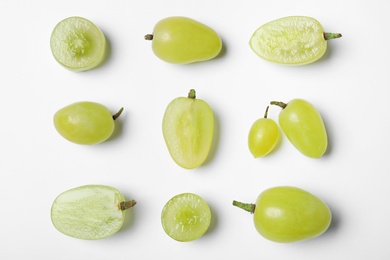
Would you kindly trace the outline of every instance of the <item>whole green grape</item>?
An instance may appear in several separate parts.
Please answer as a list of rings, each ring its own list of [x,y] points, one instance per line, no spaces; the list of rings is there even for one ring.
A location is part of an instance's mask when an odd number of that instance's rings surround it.
[[[279,115],[279,124],[282,130],[289,140],[295,147],[298,150],[305,155],[312,158],[321,158],[327,149],[328,140],[327,137],[327,132],[324,123],[320,114],[314,106],[306,100],[300,99],[294,99],[287,103],[272,101],[271,104],[280,106],[282,110]]]
[[[132,207],[137,203],[134,200],[126,201],[123,195],[113,187],[101,185],[85,185],[65,191],[58,196],[53,202],[51,210],[51,220],[56,229],[62,233],[68,236],[80,239],[89,240],[93,240],[102,239],[114,235],[123,225],[126,210]]]
[[[276,123],[273,119],[267,118],[268,110],[268,105],[264,117],[257,120],[253,123],[250,129],[248,137],[248,146],[250,151],[255,158],[262,157],[270,153],[275,147],[278,141],[279,137],[279,129]]]
[[[214,120],[213,113],[207,102],[196,98],[196,94],[194,89],[191,89],[187,97],[180,97],[176,98],[169,103],[164,113],[162,125],[162,130],[165,142],[172,159],[180,166],[186,169],[193,169],[202,165],[208,156],[212,143],[214,128]]]
[[[90,21],[81,17],[69,17],[59,22],[55,27],[51,35],[50,42],[51,50],[54,57],[61,65],[73,71],[82,71],[89,70],[98,66],[104,61],[107,47],[105,37],[101,30],[94,24]]]
[[[218,34],[211,28],[204,24],[187,17],[178,17],[168,17],[159,21],[155,26],[152,34],[147,34],[145,37],[146,40],[152,40],[152,49],[155,55],[162,60],[169,63],[180,64],[184,64],[209,60],[215,58],[220,52],[222,48],[222,42]]]
[[[85,101],[81,101],[69,105],[62,108],[55,113],[53,119],[55,128],[61,136],[70,141],[79,144],[84,144],[88,145],[100,143],[108,139],[112,134],[115,128],[114,120],[119,117],[124,108],[122,108],[113,116],[107,107],[95,102]]]
[[[162,226],[167,235],[176,241],[187,242],[195,240],[201,237],[208,230],[211,220],[211,212],[207,203],[198,195],[191,193],[182,193],[171,198],[165,205],[162,211],[161,218]]]
[[[266,239],[276,242],[284,243],[293,242],[315,238],[324,233],[330,225],[332,217],[330,209],[324,202],[314,195],[306,191],[299,188],[287,186],[280,186],[271,188],[264,191],[259,195],[255,204],[233,201],[233,205],[253,213],[253,219],[256,230]]]
[[[255,53],[262,58],[268,61],[281,64],[296,65],[302,65],[314,62],[323,56],[327,48],[327,40],[338,38],[342,36],[340,33],[326,33],[320,23],[314,18],[303,16],[288,16],[264,24],[255,31],[250,40],[250,46]]]

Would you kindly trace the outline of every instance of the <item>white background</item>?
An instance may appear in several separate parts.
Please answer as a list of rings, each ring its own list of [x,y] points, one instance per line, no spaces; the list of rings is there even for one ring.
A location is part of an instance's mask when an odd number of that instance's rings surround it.
[[[302,0],[248,0],[244,1],[222,0],[107,1],[99,0],[36,1],[2,0],[0,4],[1,51],[0,104],[1,115],[0,138],[0,196],[1,202],[0,225],[0,259],[244,259],[355,259],[389,259],[390,205],[389,171],[390,121],[388,110],[390,75],[389,71],[390,49],[388,2],[384,0],[330,0],[324,1]],[[309,191],[324,200],[333,211],[333,223],[325,234],[313,240],[289,244],[278,244],[264,239],[256,231],[250,214],[231,205],[233,199],[253,203],[262,190],[279,185],[293,185]],[[54,228],[50,219],[51,204],[57,195],[66,190],[86,184],[102,184],[116,187],[128,198],[136,199],[138,203],[128,214],[123,229],[111,238],[95,241],[85,241],[67,237]],[[314,104],[322,115],[328,130],[330,146],[326,155],[320,159],[310,159],[303,156],[284,138],[275,152],[264,158],[254,160],[247,147],[247,134],[252,123],[262,115],[270,100],[288,101],[294,98],[303,98]],[[318,19],[327,31],[343,33],[343,37],[328,43],[327,53],[320,61],[306,66],[292,67],[272,64],[261,59],[253,53],[248,44],[253,31],[266,22],[289,15],[306,15]],[[195,170],[185,170],[176,165],[169,156],[161,132],[161,121],[166,106],[173,98],[186,95],[190,88],[196,88],[198,98],[207,101],[215,113],[216,124],[215,141],[210,157],[205,165]],[[224,43],[223,55],[214,60],[191,65],[172,65],[157,59],[143,36],[152,32],[155,22],[172,15],[187,16],[207,24],[218,32]],[[102,67],[83,73],[71,72],[60,66],[52,56],[49,44],[51,31],[60,20],[75,15],[89,19],[102,29],[110,43],[110,56]],[[117,131],[111,140],[95,146],[81,146],[66,141],[55,131],[52,121],[53,114],[61,107],[80,100],[96,101],[105,105],[114,113],[122,106],[126,109],[117,122]],[[193,192],[203,197],[210,205],[213,215],[212,226],[205,236],[194,242],[178,243],[164,233],[160,221],[161,209],[171,197],[182,192]],[[276,120],[280,109],[272,106],[268,116]]]

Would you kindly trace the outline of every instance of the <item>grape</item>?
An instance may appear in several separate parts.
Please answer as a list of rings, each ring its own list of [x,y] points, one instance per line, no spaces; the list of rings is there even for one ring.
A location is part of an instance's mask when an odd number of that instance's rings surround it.
[[[54,57],[61,65],[73,71],[85,71],[96,67],[102,63],[105,57],[106,49],[106,40],[104,35],[100,29],[90,21],[81,17],[69,17],[59,22],[55,27],[52,33],[50,41],[51,50]]]
[[[255,204],[233,201],[233,205],[248,211],[254,214],[254,224],[257,231],[265,238],[272,241],[283,243],[294,242],[314,238],[324,233],[330,225],[332,216],[330,209],[322,200],[310,193],[300,188],[285,186],[271,188],[264,191],[260,194]]]
[[[250,46],[254,52],[262,58],[271,62],[282,64],[297,65],[301,65],[311,63],[321,58],[326,51],[327,47],[327,40],[338,38],[342,36],[340,33],[325,33],[321,24],[316,20],[310,17],[300,16],[291,16],[278,19],[265,24],[260,27],[255,31],[250,40]]]
[[[182,193],[171,198],[164,206],[161,216],[162,226],[167,235],[176,241],[185,242],[192,241],[197,239],[204,235],[204,233],[208,230],[211,220],[211,212],[207,203],[198,195],[191,193]]]
[[[88,144],[88,145],[100,143],[108,139],[112,134],[115,127],[114,120],[120,115],[123,110],[123,107],[113,116],[106,107],[98,103],[87,101],[82,101],[71,104],[61,109],[56,112],[53,119],[55,127],[59,134],[69,141],[79,144]]]
[[[214,127],[214,120],[213,113],[208,103],[200,99],[196,99],[196,94],[194,88],[189,91],[188,97],[178,97],[171,101],[167,107],[163,117],[162,128],[164,139],[169,152],[173,160],[180,166],[186,169],[192,169],[202,165],[208,156],[212,143]]]
[[[155,55],[162,60],[169,63],[180,64],[184,64],[208,60],[212,59],[220,53],[222,46],[222,42],[218,34],[211,28],[195,20],[185,17],[169,17],[159,21],[155,26],[152,34],[147,34],[145,37],[146,40],[152,40],[152,49]]]
[[[268,110],[268,105],[264,117],[259,119],[254,122],[250,129],[248,137],[248,146],[250,151],[255,158],[261,157],[266,155],[272,151],[275,147],[278,141],[279,137],[279,130],[277,125],[273,119],[267,118]]]
[[[282,110],[279,115],[279,123],[282,130],[292,144],[303,154],[312,158],[321,158],[327,149],[327,132],[324,123],[320,114],[312,104],[302,99],[294,99],[287,103],[272,101],[271,104],[281,106]]]
[[[133,200],[125,201],[124,197],[119,191],[112,187],[101,185],[85,185],[65,191],[58,196],[52,204],[51,213],[51,220],[56,229],[62,233],[71,237],[87,240],[93,240],[102,239],[114,235],[123,225],[126,210],[132,207],[137,203]]]

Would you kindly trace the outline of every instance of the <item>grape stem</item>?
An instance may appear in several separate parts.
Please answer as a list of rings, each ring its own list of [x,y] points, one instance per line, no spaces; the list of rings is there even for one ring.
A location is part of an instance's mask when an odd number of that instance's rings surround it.
[[[119,111],[112,116],[113,118],[113,120],[115,120],[120,116],[124,109],[123,106]]]
[[[245,203],[239,202],[234,200],[233,203],[233,205],[249,212],[253,214],[255,211],[256,205],[252,203]]]
[[[145,40],[153,40],[153,34],[146,34],[144,37]]]
[[[323,35],[324,35],[324,39],[327,40],[335,39],[343,37],[342,36],[342,34],[338,33],[330,33],[324,32]]]
[[[276,105],[282,108],[283,109],[285,109],[287,105],[286,103],[278,101],[271,101],[270,104],[272,105]]]
[[[196,91],[193,89],[191,89],[188,94],[188,98],[192,99],[196,99]]]
[[[136,206],[136,202],[135,200],[132,200],[128,201],[124,201],[119,204],[119,209],[123,211],[133,207],[135,204]]]
[[[264,118],[267,118],[268,114],[269,106],[267,106],[266,109],[264,116]]]

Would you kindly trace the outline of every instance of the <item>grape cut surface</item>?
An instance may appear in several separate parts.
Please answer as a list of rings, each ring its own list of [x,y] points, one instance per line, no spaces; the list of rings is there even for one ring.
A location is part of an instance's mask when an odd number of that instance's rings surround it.
[[[104,35],[98,27],[90,21],[81,17],[69,17],[58,23],[53,30],[50,41],[51,50],[54,57],[61,65],[73,71],[82,71],[89,70],[98,66],[104,61],[106,52],[106,40]]]
[[[135,201],[126,201],[122,194],[114,188],[102,185],[85,185],[64,192],[57,197],[54,202],[51,209],[51,216],[52,222],[56,229],[62,233],[71,237],[87,240],[93,240],[102,239],[113,235],[122,227],[125,216],[125,210],[135,205]]]
[[[187,242],[195,240],[201,237],[208,230],[211,220],[211,212],[207,203],[198,195],[191,193],[182,193],[171,198],[165,205],[162,211],[161,218],[163,228],[167,235],[177,241],[183,242]]]

